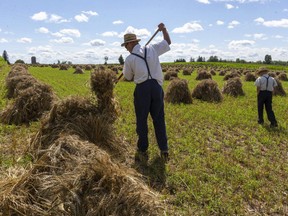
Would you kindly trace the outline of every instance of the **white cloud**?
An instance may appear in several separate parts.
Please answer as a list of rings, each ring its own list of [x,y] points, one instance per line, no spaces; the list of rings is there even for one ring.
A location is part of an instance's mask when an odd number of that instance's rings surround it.
[[[224,25],[224,22],[220,20],[217,20],[216,23],[218,25]]]
[[[119,33],[112,31],[108,31],[110,32],[105,32],[101,34],[102,36],[107,37],[111,37],[119,35],[117,34]]]
[[[231,29],[232,29],[236,26],[240,24],[241,23],[235,20],[234,20],[228,24],[228,28]]]
[[[60,16],[55,14],[51,14],[49,19],[49,15],[45,12],[41,12],[34,14],[31,18],[32,20],[39,21],[47,21],[53,23],[60,23],[69,22],[69,20],[65,19]]]
[[[69,37],[61,37],[63,38],[51,40],[51,42],[53,42],[63,44],[69,44],[67,43],[71,44],[75,42],[74,41],[73,38]]]
[[[255,43],[255,41],[249,40],[234,40],[232,41],[228,44],[228,48],[231,49],[241,49],[253,46]]]
[[[279,39],[285,38],[281,35],[275,35],[274,38]]]
[[[125,23],[121,20],[117,20],[112,22],[114,23],[112,24],[118,25],[116,24],[121,24]]]
[[[74,17],[76,21],[81,22],[88,22],[89,20],[89,18],[84,14],[79,14],[81,15],[77,15]]]
[[[64,29],[60,30],[60,33],[64,35],[67,35],[75,37],[80,37],[81,35],[80,31],[76,29]]]
[[[98,16],[98,13],[93,11],[82,11],[82,13],[92,16]]]
[[[50,46],[40,46],[36,47],[32,47],[28,50],[28,54],[33,55],[35,55],[37,53],[52,53],[50,54],[54,53],[54,52]]]
[[[4,38],[0,38],[0,43],[7,43],[8,41]]]
[[[225,4],[225,7],[228,9],[233,9],[235,7],[233,5],[229,4]]]
[[[62,33],[58,32],[54,33],[51,33],[52,36],[59,37],[63,37],[64,35]]]
[[[188,33],[198,31],[202,31],[203,29],[203,28],[199,23],[195,22],[190,22],[192,23],[187,23],[182,26],[183,27],[176,28],[171,31],[174,33]]]
[[[263,3],[271,1],[274,1],[272,0],[213,0],[211,1],[218,2],[233,2],[244,3],[242,4],[247,3]]]
[[[260,18],[256,18],[254,21],[257,23],[261,23],[260,24],[264,23],[265,20],[261,17],[258,17]]]
[[[94,39],[96,40],[93,40],[89,42],[91,46],[104,46],[106,42],[102,40],[98,39]]]
[[[200,3],[206,4],[210,4],[210,1],[208,0],[196,0]]]
[[[88,22],[89,20],[89,16],[98,16],[98,13],[93,11],[82,11],[81,14],[75,16],[74,19],[78,22]]]
[[[40,28],[36,30],[37,32],[45,34],[49,33],[49,30],[48,29],[44,27],[40,27]]]
[[[277,27],[288,28],[288,19],[284,19],[276,20],[266,21],[261,17],[258,18],[254,20],[254,21],[259,24],[262,24],[263,26],[270,27]]]
[[[47,19],[48,17],[47,13],[45,12],[40,12],[35,14],[30,18],[33,20],[38,21],[42,21]]]
[[[137,29],[131,26],[128,26],[125,31],[121,33],[117,36],[122,37],[123,37],[124,34],[129,33],[133,33],[137,35],[137,37],[145,38],[151,35],[151,33],[146,29]]]
[[[254,39],[263,39],[263,40],[268,38],[264,36],[266,35],[261,33],[256,33],[252,36],[254,36]]]
[[[54,23],[62,23],[69,22],[69,20],[65,19],[60,16],[55,14],[51,14],[50,19],[49,17],[49,22]]]
[[[19,43],[31,43],[32,41],[32,39],[30,38],[21,38],[16,41]]]

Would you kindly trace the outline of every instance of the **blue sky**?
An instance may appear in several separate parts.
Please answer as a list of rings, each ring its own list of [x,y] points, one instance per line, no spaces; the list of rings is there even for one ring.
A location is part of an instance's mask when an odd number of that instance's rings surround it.
[[[271,55],[273,60],[288,61],[288,0],[181,0],[177,1],[167,0],[145,0],[141,1],[129,0],[116,1],[107,0],[0,0],[0,49],[1,55],[6,50],[12,63],[21,58],[27,63],[31,63],[31,57],[36,56],[38,63],[57,63],[57,61],[70,61],[75,64],[104,64],[104,57],[108,56],[108,63],[117,63],[121,54],[124,58],[130,53],[120,46],[123,41],[123,35],[128,32],[134,32],[141,39],[140,43],[145,44],[157,29],[157,25],[161,22],[165,23],[172,41],[171,51],[161,56],[161,62],[171,62],[182,57],[188,61],[192,58],[197,59],[198,55],[207,59],[211,56],[217,56],[222,59],[236,60],[238,58],[248,61],[263,61],[266,54]],[[159,33],[151,43],[161,40],[163,34]]]

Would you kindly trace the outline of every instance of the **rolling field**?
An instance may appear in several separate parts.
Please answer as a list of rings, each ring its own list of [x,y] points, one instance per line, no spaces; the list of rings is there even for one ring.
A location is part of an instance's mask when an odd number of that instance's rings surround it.
[[[165,103],[166,122],[170,152],[170,160],[165,167],[158,165],[159,153],[153,129],[152,121],[149,117],[149,165],[144,169],[138,170],[147,184],[161,195],[161,199],[165,204],[165,215],[288,215],[288,114],[288,97],[277,96],[273,97],[273,108],[280,127],[271,129],[265,112],[264,119],[266,123],[262,126],[257,124],[256,88],[253,82],[244,81],[243,76],[241,78],[245,95],[237,98],[225,95],[222,103],[209,103],[194,99],[190,105]],[[41,122],[34,122],[30,126],[0,125],[0,174],[8,171],[10,167],[28,167],[30,160],[25,154],[25,150],[31,138],[38,130]],[[51,86],[60,101],[69,96],[91,96],[90,81],[90,70],[82,74],[73,74],[73,67],[66,71],[61,71],[57,68],[45,67],[29,67],[28,71],[37,79]],[[121,112],[115,124],[117,136],[130,144],[130,158],[127,159],[127,165],[134,168],[133,161],[137,140],[135,129],[135,120],[133,102],[134,83],[121,81],[114,88],[115,97],[118,102]],[[8,102],[4,97],[5,93],[5,78],[9,71],[9,66],[3,66],[0,70],[0,96],[0,110],[4,109]],[[196,78],[197,72],[193,71],[191,75],[184,75],[179,71],[178,77],[188,80],[189,90],[192,91],[199,82]],[[221,90],[224,85],[223,77],[217,73],[213,77]],[[225,64],[225,67],[251,67],[250,65]],[[288,81],[282,81],[283,88],[288,94]],[[164,91],[168,86],[171,81],[164,81]],[[284,70],[275,66],[270,69]],[[173,67],[173,63],[164,67]],[[257,64],[252,66],[258,68]]]

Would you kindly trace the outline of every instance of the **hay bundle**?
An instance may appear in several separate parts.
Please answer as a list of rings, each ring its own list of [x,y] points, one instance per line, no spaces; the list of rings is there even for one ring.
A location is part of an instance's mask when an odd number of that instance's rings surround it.
[[[90,65],[85,65],[85,70],[90,70],[88,71],[92,70],[92,66]]]
[[[0,113],[0,119],[2,123],[19,125],[24,124],[28,124],[32,121],[34,121],[41,117],[45,111],[48,111],[51,107],[54,99],[54,95],[52,91],[51,87],[45,84],[35,83],[33,86],[19,91],[19,93],[13,102],[9,104],[5,110]]]
[[[167,71],[164,76],[164,80],[168,80],[166,81],[171,80],[175,78],[178,78],[178,73],[175,71]]]
[[[24,66],[18,65],[14,66],[13,66],[7,76],[7,79],[11,78],[16,76],[27,75],[29,74],[27,70]]]
[[[277,76],[279,80],[286,81],[288,81],[287,74],[283,72],[281,73]]]
[[[221,102],[223,99],[223,97],[219,89],[216,81],[210,79],[207,79],[203,80],[199,83],[197,85],[194,89],[192,93],[192,97],[195,98],[205,101],[210,102]]]
[[[212,69],[209,71],[212,76],[215,76],[216,74],[215,70]]]
[[[117,102],[114,98],[113,91],[115,83],[117,79],[116,73],[111,70],[104,67],[100,67],[96,69],[95,69],[93,73],[91,73],[91,87],[92,91],[96,94],[97,98],[98,106],[99,111],[103,114],[107,113],[106,114],[114,118],[114,120],[115,120],[118,114],[117,107]]]
[[[173,79],[167,88],[167,91],[165,95],[165,101],[176,104],[177,103],[191,104],[192,102],[192,98],[188,85],[188,81],[184,79]]]
[[[237,78],[232,78],[227,81],[224,85],[224,87],[222,92],[225,94],[236,97],[238,96],[242,96],[245,95],[243,89],[242,90],[242,85],[241,81],[239,77],[235,77]]]
[[[59,65],[57,64],[53,64],[49,66],[51,66],[51,68],[59,68]]]
[[[157,195],[147,187],[136,172],[117,163],[113,163],[109,155],[95,145],[80,139],[76,136],[63,136],[57,140],[45,151],[43,155],[35,164],[29,173],[13,180],[13,182],[0,182],[1,191],[0,196],[0,212],[4,215],[29,215],[33,216],[40,215],[159,215],[161,211],[161,204]]]
[[[255,74],[251,73],[252,72],[249,72],[245,73],[245,75],[244,80],[247,81],[253,81],[251,82],[256,81],[257,78],[256,78]]]
[[[110,118],[115,118],[108,115],[103,115],[91,99],[75,96],[66,99],[55,104],[48,115],[45,116],[42,120],[42,126],[40,130],[31,142],[31,149],[32,153],[42,149],[47,149],[54,141],[60,137],[62,133],[73,135],[76,134],[82,139],[96,144],[116,157],[122,157],[126,151],[126,145],[120,145],[116,142],[114,126]]]
[[[219,73],[219,76],[225,76],[227,72],[225,70],[221,70]]]
[[[11,76],[6,78],[6,89],[7,89],[6,93],[6,97],[9,99],[17,97],[17,95],[19,91],[32,86],[36,83],[37,83],[37,80],[29,74],[24,74],[26,75],[21,75]]]
[[[212,79],[212,75],[208,72],[204,70],[201,71],[197,73],[196,80],[197,80]]]
[[[278,76],[277,75],[275,72],[269,72],[268,75],[274,78]]]
[[[59,68],[59,70],[68,70],[69,66],[65,64],[61,64]]]
[[[77,66],[74,72],[72,73],[75,74],[84,74],[84,72],[82,68],[78,66]]]
[[[119,73],[119,69],[120,71],[121,69],[115,66],[111,68],[113,72],[114,71],[117,75]]]
[[[241,77],[241,74],[237,73],[239,72],[234,71],[230,73],[225,75],[223,80],[227,80],[232,78]]]
[[[191,75],[193,71],[193,70],[186,68],[184,68],[182,73],[184,74],[182,75]]]
[[[276,77],[274,78],[277,83],[277,85],[278,86],[274,87],[273,95],[278,96],[276,95],[282,96],[286,96],[286,93],[284,89],[280,80]]]
[[[95,69],[91,75],[91,88],[93,92],[97,95],[102,95],[108,93],[112,96],[113,91],[115,82],[117,79],[117,78],[114,72],[111,70],[104,67],[99,67]]]

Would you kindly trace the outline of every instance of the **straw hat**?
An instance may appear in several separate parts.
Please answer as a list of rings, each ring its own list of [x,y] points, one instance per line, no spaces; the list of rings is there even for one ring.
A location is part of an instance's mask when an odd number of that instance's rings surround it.
[[[142,39],[137,39],[136,35],[132,33],[128,33],[124,35],[124,43],[121,44],[121,46],[125,46],[125,44],[131,42],[136,41],[138,42]]]
[[[270,71],[268,69],[264,67],[260,67],[257,71],[257,73],[256,71],[257,75],[261,75],[260,76],[264,74],[266,74]]]

